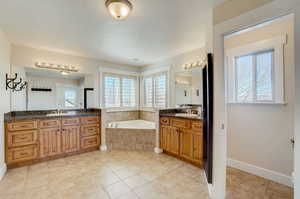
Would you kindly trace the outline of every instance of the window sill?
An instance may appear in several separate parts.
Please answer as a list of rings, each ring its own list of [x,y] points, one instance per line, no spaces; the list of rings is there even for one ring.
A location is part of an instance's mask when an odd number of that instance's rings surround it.
[[[104,109],[107,113],[112,112],[123,112],[134,111],[138,111],[140,110],[136,107],[128,108],[123,107],[125,108],[121,107],[123,108],[104,108]]]
[[[227,104],[232,105],[236,105],[234,104],[241,105],[287,105],[287,102],[228,102]]]

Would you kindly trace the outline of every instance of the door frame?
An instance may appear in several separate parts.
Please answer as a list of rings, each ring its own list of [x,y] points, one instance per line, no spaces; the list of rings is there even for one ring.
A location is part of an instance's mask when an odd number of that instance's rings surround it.
[[[272,2],[234,18],[221,23],[214,26],[213,40],[214,66],[215,64],[214,73],[214,140],[213,159],[214,163],[213,172],[213,183],[211,189],[213,199],[224,199],[226,195],[226,176],[227,154],[227,110],[226,106],[225,75],[224,46],[224,36],[261,23],[283,16],[294,13],[295,15],[295,21],[299,20],[299,21],[295,23],[295,30],[300,29],[300,4],[297,0],[274,0]],[[299,197],[300,193],[300,184],[299,180],[300,176],[300,160],[296,156],[300,157],[300,147],[297,140],[300,139],[300,135],[295,134],[295,139],[296,141],[294,158],[295,156],[295,198]],[[295,117],[295,131],[300,130],[300,126],[297,126],[297,122],[300,123],[300,118]],[[295,33],[296,47],[295,51],[300,50],[300,46],[297,49],[297,44],[300,45],[300,40]],[[296,75],[298,73],[299,77],[296,78],[296,84],[300,87],[300,71],[296,71]],[[296,91],[296,101],[300,101],[300,91]],[[296,57],[295,66],[300,65],[300,58]],[[296,113],[294,114],[300,113],[300,103],[296,107]]]

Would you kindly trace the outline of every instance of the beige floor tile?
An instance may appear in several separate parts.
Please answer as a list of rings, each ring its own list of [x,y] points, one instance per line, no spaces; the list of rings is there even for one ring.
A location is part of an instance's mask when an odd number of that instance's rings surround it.
[[[114,184],[113,184],[105,188],[105,189],[108,193],[112,199],[118,198],[118,197],[122,196],[122,195],[127,193],[130,192],[130,189],[128,185],[123,182],[119,182]]]
[[[136,188],[140,186],[144,185],[149,182],[147,179],[140,175],[134,175],[136,176],[132,176],[123,180],[131,189]]]
[[[121,179],[125,179],[129,177],[133,176],[137,174],[137,172],[128,168],[122,168],[118,170],[115,170],[114,173]]]
[[[122,195],[121,196],[116,198],[117,199],[141,199],[133,192],[130,192],[126,193]]]

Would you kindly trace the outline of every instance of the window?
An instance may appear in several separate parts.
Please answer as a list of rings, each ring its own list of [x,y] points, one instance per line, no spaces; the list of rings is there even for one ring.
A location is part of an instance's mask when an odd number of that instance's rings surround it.
[[[136,107],[136,79],[137,78],[118,75],[110,75],[108,74],[104,76],[104,97],[105,107],[109,108],[130,107]]]
[[[285,35],[266,40],[259,41],[232,49],[226,50],[226,55],[227,63],[226,67],[227,91],[227,103],[252,103],[285,104],[284,87],[284,47],[287,39]]]
[[[150,77],[146,77],[144,80],[144,106],[147,107],[166,107],[167,103],[167,78],[166,74],[161,74],[159,75],[152,76]]]
[[[270,101],[270,102],[274,100],[273,95],[274,97],[273,90],[273,62],[274,64],[273,58],[274,50],[270,50],[268,51],[260,52],[238,57],[235,58],[236,83],[236,101],[241,102]]]
[[[76,90],[72,89],[68,90],[66,90],[65,93],[64,106],[67,108],[72,108],[76,107]]]

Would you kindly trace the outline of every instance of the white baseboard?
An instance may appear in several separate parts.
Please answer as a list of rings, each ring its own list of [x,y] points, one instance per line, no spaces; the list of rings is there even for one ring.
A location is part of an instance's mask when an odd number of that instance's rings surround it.
[[[104,145],[100,147],[100,151],[107,151],[107,147],[108,146]]]
[[[243,162],[237,160],[229,159],[227,161],[227,165],[231,167],[236,168],[249,173],[259,176],[278,183],[281,184],[286,185],[290,187],[293,187],[293,180],[291,176],[283,175],[285,174],[280,173],[270,170],[259,167]]]
[[[155,153],[162,153],[163,151],[163,150],[157,147],[155,147],[154,150]]]
[[[1,181],[5,174],[7,170],[7,167],[5,163],[0,167],[0,181]]]

